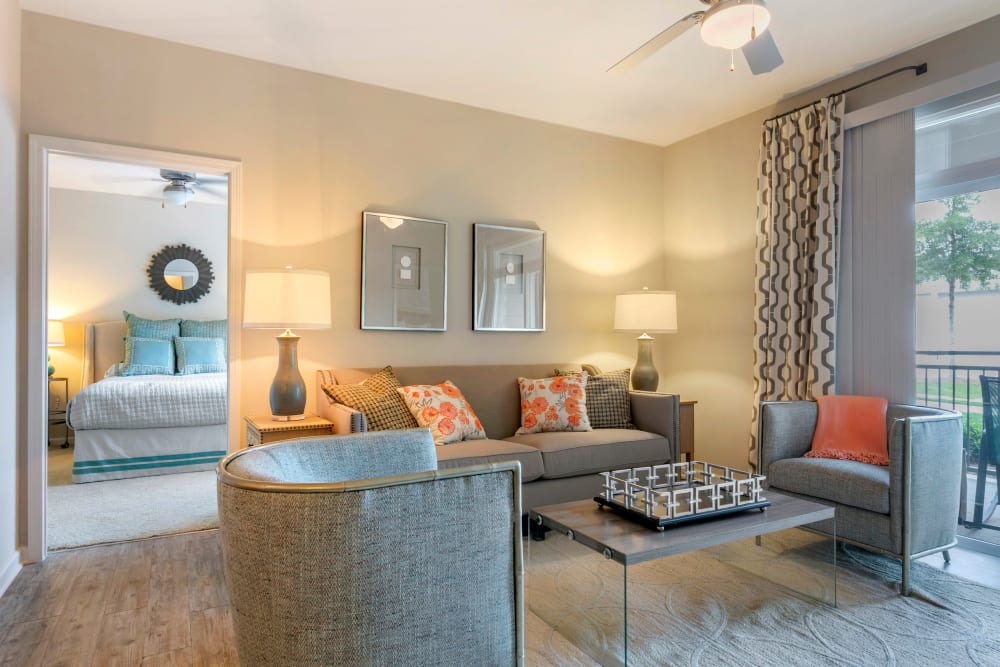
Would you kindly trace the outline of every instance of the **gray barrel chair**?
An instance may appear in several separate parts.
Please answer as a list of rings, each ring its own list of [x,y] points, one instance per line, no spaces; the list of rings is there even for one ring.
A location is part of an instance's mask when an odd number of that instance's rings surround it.
[[[299,439],[243,450],[224,458],[218,469],[218,498],[224,561],[239,656],[243,665],[523,665],[523,583],[519,466],[517,462],[478,465],[438,471],[431,434],[425,429]]]
[[[890,404],[887,413],[888,450],[890,466],[882,467],[851,461],[802,457],[810,450],[817,419],[817,404],[813,401],[761,402],[759,426],[758,470],[767,477],[768,487],[787,494],[810,499],[836,506],[836,538],[892,555],[902,561],[901,593],[910,595],[910,561],[941,551],[949,561],[948,549],[955,545],[962,470],[962,416],[957,412],[932,408]],[[831,533],[833,527],[829,521],[814,525],[821,532]]]

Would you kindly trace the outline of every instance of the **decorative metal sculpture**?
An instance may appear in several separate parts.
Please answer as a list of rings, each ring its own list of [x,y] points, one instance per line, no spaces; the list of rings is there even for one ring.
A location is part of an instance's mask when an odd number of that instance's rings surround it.
[[[214,280],[212,264],[201,251],[184,244],[164,247],[153,255],[147,270],[150,287],[164,300],[180,305],[196,302],[208,293]]]

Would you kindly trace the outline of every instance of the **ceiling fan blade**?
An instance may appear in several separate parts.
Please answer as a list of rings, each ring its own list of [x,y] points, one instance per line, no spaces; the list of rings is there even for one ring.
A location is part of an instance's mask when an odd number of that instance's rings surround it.
[[[218,197],[225,198],[228,196],[228,188],[222,184],[214,184],[216,183],[208,184],[203,183],[196,186],[195,189]]]
[[[213,184],[228,184],[228,177],[224,175],[211,175],[213,174],[203,175],[199,174],[197,177],[198,182],[204,184],[212,183]]]
[[[704,15],[705,11],[700,11],[689,14],[658,34],[653,37],[641,46],[610,67],[607,72],[621,73],[629,70],[648,58],[699,22]]]
[[[741,49],[751,71],[755,75],[771,72],[784,63],[783,59],[769,29],[743,46]]]

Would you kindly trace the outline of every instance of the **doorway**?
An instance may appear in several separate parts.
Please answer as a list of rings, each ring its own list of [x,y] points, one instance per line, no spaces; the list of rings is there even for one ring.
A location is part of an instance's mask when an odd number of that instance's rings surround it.
[[[180,190],[194,189],[170,176],[178,174],[202,174],[204,179],[228,179],[227,232],[221,252],[226,256],[218,264],[223,267],[225,287],[221,294],[228,342],[225,354],[228,372],[228,407],[223,408],[226,422],[218,427],[220,448],[232,450],[238,442],[239,402],[239,314],[241,307],[240,217],[241,167],[239,162],[199,156],[34,135],[29,138],[29,236],[27,350],[27,393],[25,401],[28,476],[26,482],[27,536],[24,560],[29,563],[44,558],[49,547],[46,533],[49,429],[50,424],[49,377],[42,368],[48,366],[49,340],[50,321],[61,322],[52,308],[66,310],[66,305],[50,301],[50,269],[48,261],[59,244],[52,242],[53,216],[65,202],[53,200],[53,161],[87,161],[142,171],[152,169],[156,175],[167,174],[163,184],[162,207],[183,205],[181,193],[167,194],[167,186],[180,186]],[[184,280],[191,281],[191,270],[176,271],[180,277],[177,289],[184,290]],[[78,374],[80,378],[99,376],[107,370],[92,368]],[[73,331],[88,316],[68,317]],[[58,442],[62,443],[60,424],[54,424]],[[64,275],[51,283],[68,284]],[[164,293],[173,288],[164,278]],[[63,325],[63,343],[67,339]]]

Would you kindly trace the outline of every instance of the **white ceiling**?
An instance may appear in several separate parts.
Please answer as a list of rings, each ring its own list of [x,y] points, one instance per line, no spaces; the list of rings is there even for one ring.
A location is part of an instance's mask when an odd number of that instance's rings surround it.
[[[89,159],[70,155],[52,154],[49,163],[49,187],[56,188],[151,198],[163,200],[163,189],[167,182],[161,179],[158,168]],[[195,192],[194,203],[224,205],[228,204],[227,184],[214,181],[204,186],[193,186]],[[218,179],[218,176],[201,176],[207,179]]]
[[[605,73],[607,68],[656,33],[688,13],[705,8],[695,0],[146,0],[21,0],[25,9],[517,115],[663,146],[772,103],[784,97],[1000,13],[998,0],[768,0],[774,36],[786,63],[774,73],[753,77],[738,53],[736,73],[729,72],[729,52],[703,44],[694,28],[648,61],[620,76]]]

